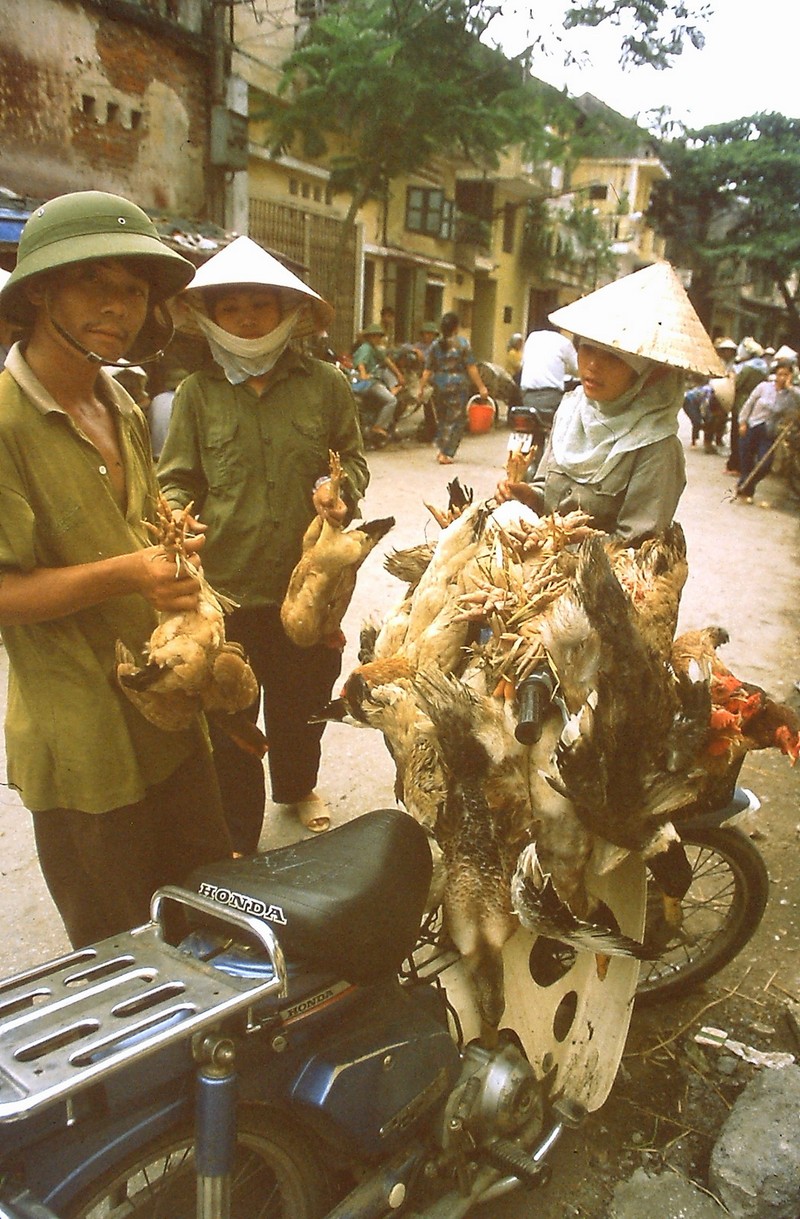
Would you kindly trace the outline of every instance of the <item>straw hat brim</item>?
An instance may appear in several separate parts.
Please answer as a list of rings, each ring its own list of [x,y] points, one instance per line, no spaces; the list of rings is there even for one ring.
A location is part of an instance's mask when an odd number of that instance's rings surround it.
[[[549,319],[557,326],[587,340],[593,340],[628,354],[642,356],[662,364],[707,376],[724,375],[724,366],[673,268],[669,263],[661,262],[624,277],[554,312]]]
[[[307,305],[292,337],[301,337],[327,330],[333,320],[334,312],[332,306],[279,261],[250,238],[243,236],[237,238],[213,256],[198,269],[190,285],[170,306],[176,327],[183,333],[197,335],[202,334],[186,304],[200,305],[203,289],[227,287],[266,287],[279,292],[284,312],[301,304]]]

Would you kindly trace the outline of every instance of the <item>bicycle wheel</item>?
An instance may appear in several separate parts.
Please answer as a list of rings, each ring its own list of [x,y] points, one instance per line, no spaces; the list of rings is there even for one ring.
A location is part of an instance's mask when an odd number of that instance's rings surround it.
[[[238,1146],[231,1181],[231,1219],[322,1219],[333,1203],[327,1180],[309,1145],[291,1129],[254,1109],[243,1108],[238,1116]],[[69,1219],[195,1219],[197,1206],[193,1147],[195,1130],[189,1121],[163,1134],[97,1179],[66,1212]]]
[[[742,950],[759,926],[768,900],[769,878],[761,855],[748,838],[735,828],[721,826],[684,831],[682,841],[693,872],[691,884],[682,902],[683,922],[677,932],[666,926],[661,893],[652,881],[649,885],[645,934],[645,942],[664,944],[664,951],[656,961],[642,963],[636,1001],[647,1002],[662,998],[682,995],[723,968]]]

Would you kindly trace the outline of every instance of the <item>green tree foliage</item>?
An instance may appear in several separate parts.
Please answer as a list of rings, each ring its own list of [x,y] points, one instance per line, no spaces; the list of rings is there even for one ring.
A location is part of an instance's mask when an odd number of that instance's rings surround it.
[[[502,149],[519,142],[541,155],[549,146],[539,92],[526,87],[521,66],[480,41],[490,18],[459,0],[404,0],[398,4],[381,0],[348,0],[347,4],[335,5],[314,21],[305,40],[285,62],[277,100],[267,112],[276,149],[295,146],[312,158],[327,156],[332,137],[340,137],[348,151],[331,157],[332,187],[354,194],[354,211],[370,196],[382,196],[388,183],[401,174],[429,165],[433,158],[446,152],[491,167]]]
[[[702,25],[711,10],[707,3],[694,8],[680,0],[676,3],[669,0],[587,0],[583,3],[577,0],[568,7],[564,22],[566,29],[581,26],[595,27],[607,22],[621,27],[620,60],[623,65],[635,65],[646,64],[659,69],[667,68],[687,43],[700,50],[704,44]]]
[[[710,293],[721,276],[736,276],[743,283],[755,272],[772,281],[782,295],[789,313],[792,342],[800,342],[800,314],[796,281],[800,266],[800,121],[774,114],[759,114],[685,133],[684,138],[662,145],[662,156],[673,176],[656,187],[649,218],[670,241],[672,257],[693,268],[695,305],[707,321]]]
[[[455,153],[489,169],[503,150],[519,143],[533,159],[554,155],[555,130],[568,137],[571,113],[566,97],[532,80],[530,48],[512,60],[487,44],[493,17],[501,10],[488,0],[349,0],[330,4],[312,23],[304,40],[284,63],[277,98],[267,102],[266,110],[253,118],[268,118],[275,149],[300,148],[311,158],[324,157],[340,137],[349,151],[331,158],[332,187],[353,193],[352,215],[370,195],[382,195],[391,179],[427,165],[438,155]],[[593,2],[567,5],[569,24],[632,21],[635,32],[626,38],[622,53],[633,62],[667,61],[681,49],[678,30],[697,45],[698,31],[690,23],[683,0],[622,0],[604,5]],[[662,28],[666,13],[674,13],[679,27]]]
[[[617,265],[607,227],[592,207],[574,198],[568,210],[545,200],[531,202],[528,206],[525,222],[521,255],[524,264],[541,279],[548,279],[557,268],[568,271],[591,290],[605,279],[613,278]]]

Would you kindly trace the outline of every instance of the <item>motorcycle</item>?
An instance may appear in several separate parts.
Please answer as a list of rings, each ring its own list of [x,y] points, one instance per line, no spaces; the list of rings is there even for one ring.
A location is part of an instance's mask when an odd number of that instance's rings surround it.
[[[402,384],[388,367],[380,367],[372,378],[363,381],[352,368],[345,370],[357,401],[361,426],[367,447],[382,447],[386,442],[410,439],[425,439],[426,420],[423,408],[431,399],[433,388],[429,386],[420,394],[419,384],[424,364],[421,353],[412,344],[405,344],[394,353],[394,365],[403,375]],[[395,396],[394,414],[391,425],[387,425],[388,439],[377,443],[370,438],[370,431],[376,421],[381,406],[385,400],[387,389]]]
[[[522,402],[508,406],[507,421],[511,432],[507,446],[508,452],[524,470],[524,477],[527,482],[533,478],[542,456],[551,430],[554,417],[562,396],[559,390],[522,390]],[[578,382],[571,381],[566,384],[564,392],[569,392]]]
[[[394,809],[368,812],[324,836],[243,860],[223,861],[195,872],[185,888],[168,887],[155,894],[149,923],[0,982],[0,1216],[17,1219],[96,1219],[137,1214],[142,1219],[252,1219],[253,1215],[316,1219],[382,1219],[400,1210],[412,1219],[455,1219],[515,1188],[541,1186],[549,1177],[548,1155],[563,1133],[603,1104],[617,1073],[637,985],[638,961],[614,956],[602,978],[593,955],[544,942],[522,928],[504,946],[506,1010],[498,1045],[481,1045],[470,982],[435,909],[427,909],[432,866],[427,834],[407,813]],[[673,993],[717,971],[752,935],[766,900],[766,873],[757,851],[733,821],[758,806],[751,794],[737,788],[730,805],[684,818],[680,829],[695,866],[683,926],[638,985],[642,999]],[[642,862],[631,855],[593,883],[626,935],[657,934],[657,901],[648,895]],[[709,879],[719,867],[729,870],[725,886]]]

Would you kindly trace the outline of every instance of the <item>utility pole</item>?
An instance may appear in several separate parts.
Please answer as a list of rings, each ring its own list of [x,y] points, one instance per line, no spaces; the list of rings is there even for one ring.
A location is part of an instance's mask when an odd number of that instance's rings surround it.
[[[210,43],[209,140],[207,175],[207,203],[209,218],[224,228],[246,234],[248,226],[248,90],[245,80],[231,74],[231,56],[233,44],[233,0],[211,0],[207,17]]]

